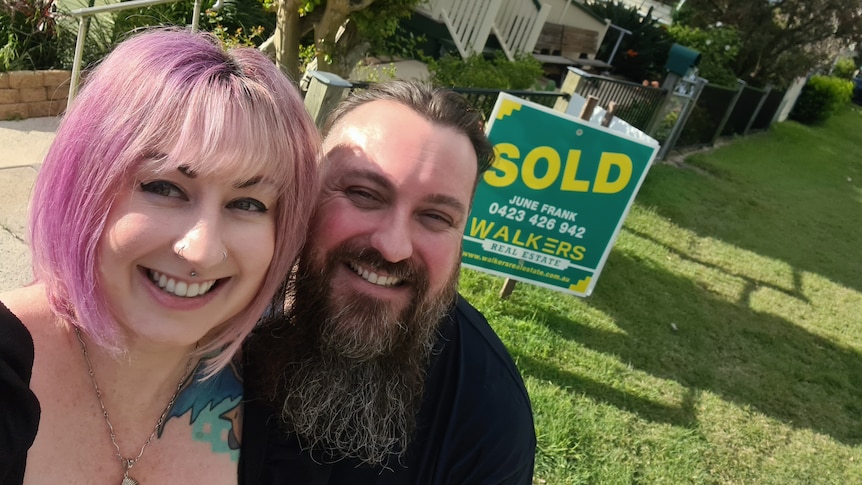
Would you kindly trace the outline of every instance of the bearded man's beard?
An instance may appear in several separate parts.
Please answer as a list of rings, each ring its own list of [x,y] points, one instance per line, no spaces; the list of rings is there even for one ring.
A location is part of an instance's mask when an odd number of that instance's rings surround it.
[[[285,335],[295,356],[292,365],[283,370],[283,418],[300,439],[302,446],[324,451],[321,460],[353,458],[372,465],[388,465],[390,458],[403,456],[416,425],[416,417],[421,401],[426,372],[439,325],[454,301],[459,267],[455,267],[446,286],[436,295],[428,294],[428,273],[410,261],[389,263],[375,249],[350,247],[349,242],[324,255],[311,249],[302,258],[295,282],[295,300],[289,315],[290,335]],[[399,312],[388,303],[344,288],[333,291],[332,279],[335,269],[348,260],[404,280],[413,292],[410,304]]]

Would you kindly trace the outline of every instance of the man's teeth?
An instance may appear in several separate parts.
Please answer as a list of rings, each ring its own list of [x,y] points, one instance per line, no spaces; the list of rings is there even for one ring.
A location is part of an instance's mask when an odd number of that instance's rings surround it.
[[[401,283],[402,279],[392,276],[379,275],[367,269],[360,267],[353,263],[348,264],[355,273],[367,281],[373,284],[386,287],[391,287]]]
[[[197,282],[189,284],[185,282],[176,280],[156,271],[151,271],[150,274],[152,281],[165,291],[180,297],[190,298],[202,295],[208,292],[213,286],[217,280],[206,281],[198,283]]]

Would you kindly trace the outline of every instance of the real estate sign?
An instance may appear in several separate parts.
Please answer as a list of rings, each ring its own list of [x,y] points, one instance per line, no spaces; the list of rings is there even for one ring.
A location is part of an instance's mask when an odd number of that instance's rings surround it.
[[[462,264],[467,267],[582,296],[591,293],[638,190],[658,149],[655,141],[620,121],[610,129],[501,92],[493,111],[488,135],[497,152],[493,166],[481,178],[466,226],[463,241]]]

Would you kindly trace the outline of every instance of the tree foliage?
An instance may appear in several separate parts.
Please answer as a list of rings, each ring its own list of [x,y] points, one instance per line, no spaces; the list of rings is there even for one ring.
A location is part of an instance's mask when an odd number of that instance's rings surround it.
[[[702,29],[695,27],[689,27],[678,23],[668,28],[668,33],[676,43],[695,50],[701,53],[701,60],[698,66],[698,75],[706,79],[712,84],[736,88],[737,77],[733,70],[736,59],[742,47],[738,33],[735,28],[726,26],[710,29]]]
[[[273,38],[276,60],[283,71],[295,78],[300,72],[299,57],[301,41],[307,35],[312,34],[315,56],[318,66],[345,77],[364,55],[370,44],[369,40],[387,37],[394,34],[400,20],[412,14],[412,9],[423,0],[276,0],[277,24]]]
[[[497,51],[493,57],[489,59],[481,54],[475,54],[467,59],[447,54],[438,59],[427,58],[429,71],[435,84],[446,87],[479,88],[488,88],[506,90],[522,90],[533,89],[537,81],[543,74],[541,63],[529,55],[521,55],[514,61],[509,61],[502,51]]]
[[[588,0],[586,6],[602,18],[610,19],[614,25],[629,30],[633,34],[624,36],[613,58],[610,62],[614,67],[614,72],[637,82],[648,79],[655,80],[663,78],[665,72],[664,67],[671,42],[664,28],[652,15],[652,9],[643,17],[636,8],[616,1],[596,0]],[[610,31],[595,57],[607,60],[616,44],[618,34]]]
[[[851,80],[857,75],[858,68],[854,59],[845,57],[836,61],[834,66],[833,66],[831,75],[843,79]]]
[[[733,68],[738,77],[753,85],[762,86],[770,83],[780,86],[787,86],[793,78],[804,75],[816,68],[827,68],[840,50],[862,40],[862,0],[688,0],[675,19],[689,26],[708,30],[720,26],[733,26],[739,33],[742,47]]]
[[[5,0],[0,3],[0,71],[27,69],[43,69],[55,67],[62,62],[63,55],[68,53],[70,46],[68,42],[64,44],[58,41],[59,31],[52,11],[54,0]]]

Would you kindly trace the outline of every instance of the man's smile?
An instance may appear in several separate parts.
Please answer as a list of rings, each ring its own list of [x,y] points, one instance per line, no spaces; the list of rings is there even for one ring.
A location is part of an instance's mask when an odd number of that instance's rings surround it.
[[[405,281],[394,276],[388,276],[380,272],[376,272],[372,269],[367,268],[353,261],[347,263],[347,264],[353,272],[368,282],[379,286],[388,287],[392,287],[400,285]]]

